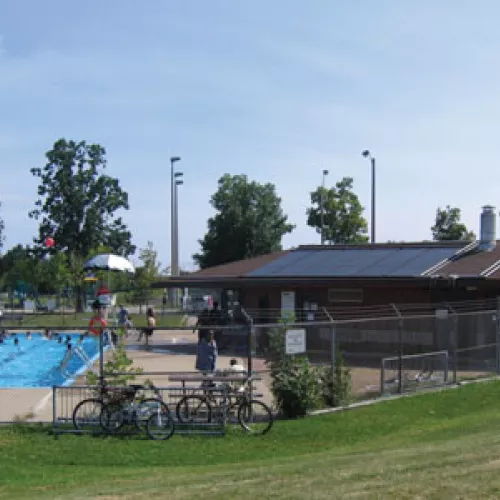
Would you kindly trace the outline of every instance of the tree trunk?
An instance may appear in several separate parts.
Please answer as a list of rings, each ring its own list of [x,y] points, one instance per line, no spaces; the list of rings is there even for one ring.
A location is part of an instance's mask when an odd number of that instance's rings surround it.
[[[83,287],[80,285],[76,285],[75,288],[76,299],[75,312],[77,313],[81,313],[84,311],[83,304],[84,303],[83,296]]]

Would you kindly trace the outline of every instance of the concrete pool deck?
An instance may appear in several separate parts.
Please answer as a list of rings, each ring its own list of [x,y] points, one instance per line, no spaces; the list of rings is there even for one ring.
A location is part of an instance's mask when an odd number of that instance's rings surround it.
[[[155,332],[148,347],[131,337],[127,341],[127,354],[133,361],[135,366],[140,367],[146,372],[157,372],[161,371],[174,372],[195,372],[196,347],[197,335],[188,331],[173,331],[165,330]],[[39,422],[52,422],[52,390],[48,388],[10,388],[8,389],[0,389],[0,422],[26,421]],[[152,376],[145,375],[136,377],[136,381],[140,382],[148,378],[159,387],[168,385],[168,376]],[[265,402],[271,403],[272,399],[266,381],[262,380],[259,384],[258,390],[263,393]],[[223,369],[229,367],[229,360],[236,356],[220,354],[218,358],[217,369]],[[260,359],[254,359],[254,370],[261,370],[265,368],[264,361]],[[84,377],[79,377],[74,383],[84,385],[85,381]],[[242,355],[237,358],[242,360],[246,366],[246,360]]]

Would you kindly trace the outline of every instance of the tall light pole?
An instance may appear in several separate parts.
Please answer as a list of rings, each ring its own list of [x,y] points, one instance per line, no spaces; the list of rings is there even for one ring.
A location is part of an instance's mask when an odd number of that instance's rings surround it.
[[[320,201],[321,206],[320,209],[320,222],[321,228],[320,232],[321,236],[321,245],[324,245],[325,238],[324,231],[324,201],[325,183],[326,177],[329,173],[329,171],[327,170],[323,170],[322,187]]]
[[[175,163],[181,160],[180,156],[170,157],[171,169],[171,276],[175,277],[178,276],[178,257],[177,228],[177,178],[180,176],[175,171]],[[172,301],[174,306],[177,305],[177,290],[172,288]]]
[[[370,159],[371,163],[371,242],[372,244],[376,242],[375,234],[376,226],[375,222],[376,218],[375,209],[375,189],[376,181],[375,177],[376,173],[376,163],[375,159],[371,154],[369,150],[364,150],[362,156]]]
[[[175,250],[175,263],[176,275],[178,276],[180,272],[179,261],[179,236],[178,205],[178,186],[182,185],[183,183],[182,177],[184,173],[178,172],[174,173],[175,180],[174,199],[175,197],[174,216],[174,222],[175,220],[174,228]]]

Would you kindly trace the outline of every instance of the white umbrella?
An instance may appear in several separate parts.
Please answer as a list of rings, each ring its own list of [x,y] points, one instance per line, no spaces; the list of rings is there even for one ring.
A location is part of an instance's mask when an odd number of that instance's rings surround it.
[[[83,267],[85,269],[98,269],[112,271],[118,271],[134,273],[135,271],[134,265],[127,259],[121,256],[116,255],[112,254],[100,254],[93,257],[86,262]]]

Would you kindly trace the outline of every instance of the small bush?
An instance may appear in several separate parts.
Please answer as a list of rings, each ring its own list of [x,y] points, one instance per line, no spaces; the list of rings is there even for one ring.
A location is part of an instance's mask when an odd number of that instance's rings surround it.
[[[268,364],[272,381],[271,388],[278,410],[287,418],[293,418],[305,415],[310,410],[317,408],[321,403],[321,393],[317,370],[311,366],[306,356],[300,355],[292,356],[285,354],[285,328],[280,328],[269,331],[269,355]]]
[[[311,365],[305,356],[292,358],[289,369],[275,372],[272,381],[271,389],[275,398],[277,406],[281,413],[288,418],[293,418],[306,415],[307,411],[312,410],[320,406],[321,400],[320,386],[318,382],[317,370]]]
[[[319,376],[321,383],[321,391],[324,405],[328,407],[335,407],[344,405],[349,402],[351,391],[351,377],[350,370],[345,366],[343,357],[339,350],[336,350],[336,357],[334,370],[331,366],[327,367],[323,367],[319,369]]]
[[[104,372],[108,381],[112,385],[125,385],[130,381],[134,380],[135,376],[143,372],[143,368],[134,367],[133,362],[127,355],[125,347],[122,343],[117,343],[110,359],[104,363]],[[87,381],[89,385],[96,385],[98,381],[98,376],[91,371],[88,371],[86,375]],[[116,375],[119,373],[124,373],[124,375]]]

